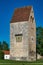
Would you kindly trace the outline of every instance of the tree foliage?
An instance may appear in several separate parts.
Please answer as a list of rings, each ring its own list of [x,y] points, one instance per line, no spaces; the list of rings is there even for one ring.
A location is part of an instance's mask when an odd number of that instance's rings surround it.
[[[1,42],[0,43],[0,50],[9,50],[9,47],[7,42],[5,41]]]
[[[0,41],[0,50],[2,50],[2,45]]]
[[[3,40],[2,49],[5,50],[9,50],[8,43],[4,41]]]
[[[38,53],[42,55],[43,55],[43,28],[41,27],[37,27],[36,30],[36,39],[37,45],[36,43],[37,47],[36,45],[37,50],[37,54]]]
[[[0,59],[4,59],[4,55],[3,51],[0,50]]]

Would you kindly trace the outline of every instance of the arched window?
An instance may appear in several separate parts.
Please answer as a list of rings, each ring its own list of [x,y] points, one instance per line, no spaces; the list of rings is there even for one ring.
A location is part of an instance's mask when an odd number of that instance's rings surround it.
[[[33,24],[34,17],[31,16],[31,21]]]

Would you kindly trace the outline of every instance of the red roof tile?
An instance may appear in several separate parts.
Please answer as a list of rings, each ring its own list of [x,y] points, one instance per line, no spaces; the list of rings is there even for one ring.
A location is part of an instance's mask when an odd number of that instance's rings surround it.
[[[11,23],[23,21],[28,21],[30,13],[32,7],[30,6],[27,7],[19,8],[16,9],[12,18]]]
[[[10,51],[3,51],[5,55],[6,54],[10,54]]]

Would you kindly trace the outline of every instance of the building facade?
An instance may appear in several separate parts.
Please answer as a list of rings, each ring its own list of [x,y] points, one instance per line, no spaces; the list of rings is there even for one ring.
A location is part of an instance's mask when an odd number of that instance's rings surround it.
[[[32,61],[36,60],[36,27],[34,15],[33,7],[31,6],[26,6],[28,7],[19,8],[15,9],[15,10],[14,14],[10,23],[10,59],[19,60],[26,61],[30,61],[34,60]]]

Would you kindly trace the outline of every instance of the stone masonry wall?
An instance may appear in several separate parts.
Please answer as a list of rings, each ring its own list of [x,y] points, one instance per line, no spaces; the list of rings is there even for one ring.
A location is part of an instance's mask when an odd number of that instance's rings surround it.
[[[28,38],[29,40],[29,34],[28,36],[29,32],[28,31],[29,27],[29,23],[27,22],[20,22],[16,23],[11,23],[10,26],[10,33],[11,31],[10,36],[10,55],[13,57],[18,57],[16,58],[22,57],[26,57],[28,60],[29,54],[28,56],[29,52],[29,43]],[[15,34],[23,34],[22,41],[23,42],[16,42]]]

